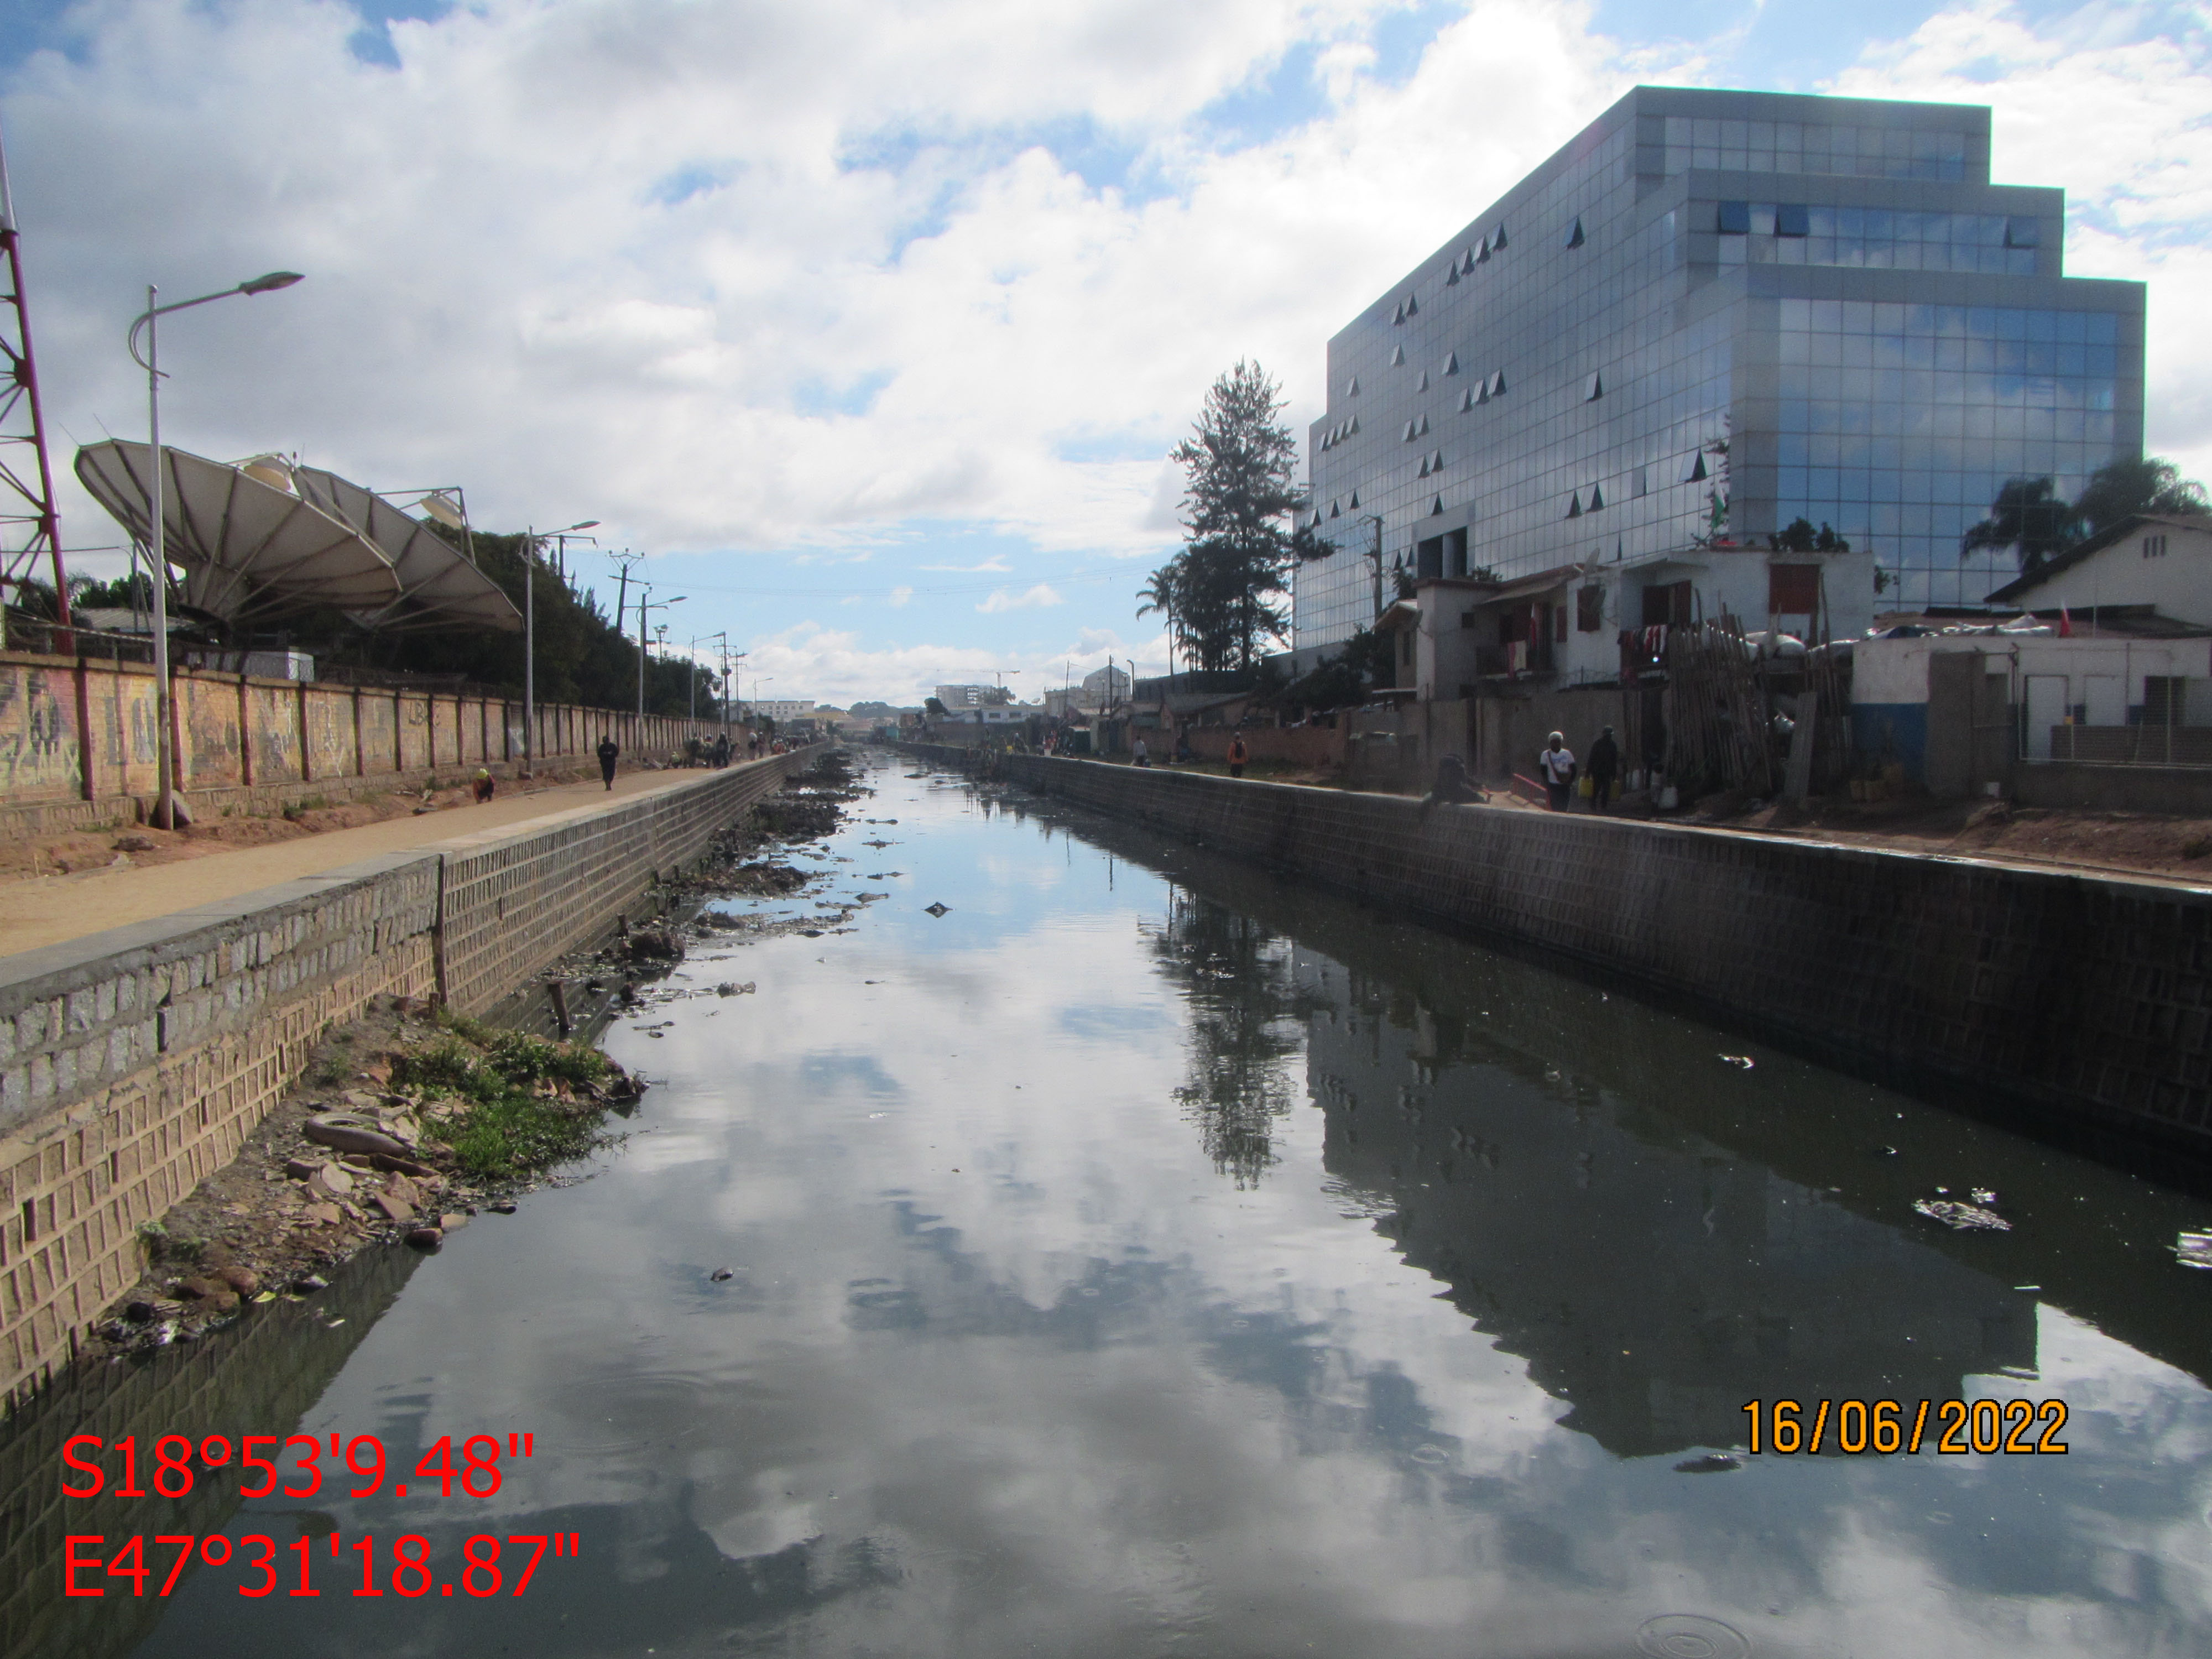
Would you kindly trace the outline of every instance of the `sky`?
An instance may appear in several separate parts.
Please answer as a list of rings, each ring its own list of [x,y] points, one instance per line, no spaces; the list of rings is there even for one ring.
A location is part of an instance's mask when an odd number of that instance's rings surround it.
[[[1277,378],[1294,433],[1321,410],[1326,340],[1364,306],[1630,87],[1643,82],[1942,100],[1992,106],[1995,178],[2069,191],[2068,272],[2150,283],[2147,447],[2212,477],[2212,42],[2196,5],[1720,0],[483,0],[473,5],[299,0],[0,0],[0,106],[49,424],[64,471],[78,442],[144,435],[144,387],[122,343],[150,282],[167,301],[217,290],[273,268],[306,273],[295,289],[199,309],[164,327],[164,439],[220,459],[280,450],[383,490],[460,483],[483,528],[603,522],[571,562],[611,602],[614,550],[639,552],[673,643],[726,633],[748,696],[915,703],[936,683],[1004,679],[1026,700],[1109,659],[1165,667],[1161,619],[1135,616],[1146,576],[1177,546],[1181,474],[1167,459],[1217,375],[1249,359]],[[61,505],[68,547],[114,547],[118,529],[70,483]],[[122,553],[85,550],[72,568],[114,574]]]

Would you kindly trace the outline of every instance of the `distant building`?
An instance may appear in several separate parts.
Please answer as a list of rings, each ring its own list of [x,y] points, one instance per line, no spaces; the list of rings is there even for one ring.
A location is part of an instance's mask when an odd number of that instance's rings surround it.
[[[1376,620],[1401,567],[1413,580],[1535,581],[1518,635],[1478,644],[1575,649],[1577,637],[1715,615],[1723,596],[1750,627],[1805,611],[1809,568],[1770,578],[1767,539],[1799,520],[1831,526],[1863,559],[1846,575],[1821,556],[1774,562],[1825,569],[1832,638],[1861,631],[1879,562],[1891,606],[1970,604],[1996,580],[1992,555],[1961,556],[1959,540],[2010,478],[2046,477],[2070,500],[2096,468],[2142,448],[2145,287],[2063,275],[2063,191],[1990,183],[1990,112],[1979,106],[1638,87],[1375,301],[1328,343],[1327,408],[1310,429],[1310,529],[1339,550],[1297,571],[1293,623],[1298,649],[1337,644]]]
[[[949,712],[1012,704],[1014,695],[1004,687],[994,684],[942,684],[936,687],[934,695]]]
[[[1084,702],[1088,707],[1099,708],[1115,702],[1126,702],[1129,697],[1132,682],[1128,673],[1110,664],[1085,676],[1081,682]]]

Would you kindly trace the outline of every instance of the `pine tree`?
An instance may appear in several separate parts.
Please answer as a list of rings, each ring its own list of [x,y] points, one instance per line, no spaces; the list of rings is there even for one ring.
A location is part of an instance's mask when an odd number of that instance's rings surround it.
[[[1258,364],[1241,362],[1212,386],[1193,434],[1171,453],[1188,474],[1183,522],[1187,532],[1184,549],[1162,574],[1176,600],[1175,613],[1185,641],[1206,672],[1251,665],[1263,639],[1284,639],[1288,620],[1279,602],[1296,553],[1285,519],[1302,505],[1293,480],[1297,443],[1278,416],[1284,405],[1277,386]]]

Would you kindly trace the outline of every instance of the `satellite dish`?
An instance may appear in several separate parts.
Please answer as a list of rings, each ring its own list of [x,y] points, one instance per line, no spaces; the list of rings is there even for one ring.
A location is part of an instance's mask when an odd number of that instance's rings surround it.
[[[398,576],[399,592],[388,603],[373,611],[357,611],[354,619],[366,628],[416,631],[472,629],[519,632],[524,618],[502,589],[429,527],[360,485],[324,470],[301,466],[292,476],[302,498],[362,535],[390,561]]]
[[[239,465],[239,470],[249,477],[289,494],[296,494],[289,462],[278,455],[269,454],[254,457]]]
[[[180,597],[186,605],[234,623],[254,623],[325,608],[378,611],[400,599],[400,582],[391,559],[353,528],[246,470],[163,447],[164,556],[186,570]],[[151,447],[145,443],[111,439],[79,448],[75,470],[89,494],[137,540],[150,546]]]

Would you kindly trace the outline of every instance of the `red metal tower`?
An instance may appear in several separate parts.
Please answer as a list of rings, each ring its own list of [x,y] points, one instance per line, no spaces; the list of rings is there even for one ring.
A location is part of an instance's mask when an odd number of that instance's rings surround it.
[[[4,152],[0,147],[0,253],[4,253],[4,270],[0,270],[0,583],[17,583],[32,574],[41,557],[51,558],[61,626],[70,626],[68,588],[29,320],[23,289],[19,233],[13,210]]]

